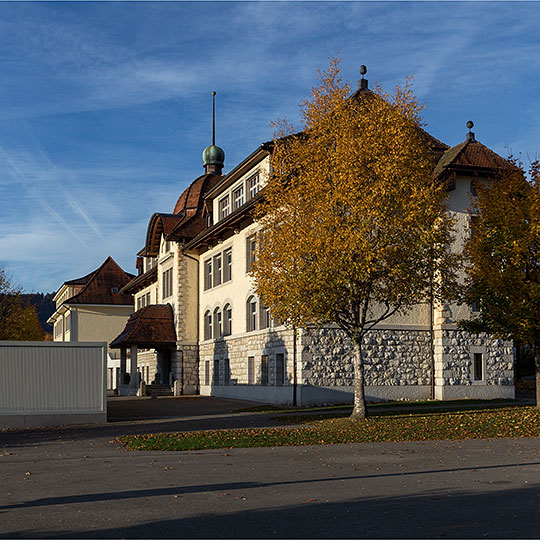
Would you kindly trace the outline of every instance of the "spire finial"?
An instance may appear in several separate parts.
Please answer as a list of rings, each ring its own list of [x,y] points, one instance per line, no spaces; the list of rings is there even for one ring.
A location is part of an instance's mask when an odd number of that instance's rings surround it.
[[[470,120],[466,123],[466,125],[469,130],[469,131],[467,134],[467,140],[470,141],[475,141],[475,134],[471,131],[474,126],[474,122]]]
[[[364,76],[367,72],[367,68],[365,65],[361,65],[359,70],[361,75],[361,80],[358,81],[358,86],[360,90],[368,90],[368,80],[364,78]]]
[[[215,146],[215,100],[216,92],[212,90],[212,143],[211,141],[212,146]]]
[[[225,153],[221,148],[215,145],[215,100],[216,92],[212,90],[212,136],[211,145],[204,149],[202,156],[203,158],[203,165],[206,173],[221,174],[224,165]]]

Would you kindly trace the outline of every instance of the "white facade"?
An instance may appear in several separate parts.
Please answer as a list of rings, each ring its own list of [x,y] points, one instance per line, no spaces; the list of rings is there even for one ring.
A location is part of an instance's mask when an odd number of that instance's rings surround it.
[[[177,344],[171,355],[171,380],[178,381],[177,390],[182,393],[197,393],[277,403],[313,404],[351,402],[353,397],[352,343],[338,327],[289,329],[273,319],[255,294],[250,269],[257,226],[250,213],[270,172],[269,148],[263,145],[217,182],[214,172],[199,177],[181,196],[173,214],[156,214],[149,225],[142,269],[146,272],[133,281],[141,284],[134,294],[137,303],[140,297],[159,304],[168,303],[173,307]],[[457,322],[475,315],[470,306],[446,305],[434,306],[426,303],[387,319],[367,335],[364,343],[366,394],[368,400],[408,399],[509,398],[514,397],[512,344],[483,335],[471,335],[460,329]],[[441,181],[448,181],[448,210],[455,220],[456,238],[452,249],[460,252],[470,231],[468,210],[476,183],[489,181],[486,167],[462,166],[452,169],[452,160],[469,144],[475,145],[472,154],[485,153],[489,158],[495,155],[473,139],[450,150],[437,140],[442,157],[438,165]],[[188,208],[195,209],[201,220],[195,234],[186,217]],[[146,279],[147,273],[153,257],[157,265],[156,278]],[[212,185],[204,191],[201,187],[213,173]],[[167,226],[167,220],[177,220],[179,225]],[[199,198],[189,200],[198,188]]]

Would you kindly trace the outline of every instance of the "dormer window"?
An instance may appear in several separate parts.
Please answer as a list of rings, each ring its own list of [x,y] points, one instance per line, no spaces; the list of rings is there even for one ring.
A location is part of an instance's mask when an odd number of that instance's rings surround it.
[[[111,289],[113,294],[115,294],[119,293],[119,287],[112,287],[112,289]]]
[[[211,227],[213,224],[213,215],[211,212],[207,214],[206,219],[206,223],[207,227]]]
[[[245,186],[241,185],[236,189],[234,190],[232,195],[233,203],[233,210],[237,209],[244,204],[244,187]]]
[[[223,219],[229,215],[230,211],[229,201],[229,197],[227,194],[227,196],[221,199],[218,204],[219,206],[219,215],[220,219]]]
[[[259,179],[259,175],[258,173],[250,177],[247,181],[247,200],[249,200],[253,198],[258,193],[260,188]]]

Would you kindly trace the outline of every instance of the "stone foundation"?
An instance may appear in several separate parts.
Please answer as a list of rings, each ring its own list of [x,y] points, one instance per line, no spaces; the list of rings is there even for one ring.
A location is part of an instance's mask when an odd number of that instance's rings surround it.
[[[456,329],[437,330],[433,334],[427,329],[380,329],[369,332],[364,339],[363,353],[366,399],[370,401],[430,399],[433,390],[435,399],[455,399],[468,398],[485,399],[514,397],[512,344],[483,335],[476,336]],[[293,397],[293,330],[281,327],[276,330],[259,331],[200,343],[199,381],[201,394],[275,403],[291,404]],[[352,403],[354,373],[351,341],[340,328],[329,327],[322,329],[312,328],[299,331],[297,339],[297,404]],[[482,352],[484,360],[484,380],[472,381],[473,354]],[[279,352],[285,355],[286,371],[284,384],[278,386],[276,379],[276,356]],[[268,356],[268,383],[262,385],[262,355]],[[253,380],[249,380],[248,360],[250,356],[254,358]],[[432,362],[435,368],[435,381],[432,380]]]

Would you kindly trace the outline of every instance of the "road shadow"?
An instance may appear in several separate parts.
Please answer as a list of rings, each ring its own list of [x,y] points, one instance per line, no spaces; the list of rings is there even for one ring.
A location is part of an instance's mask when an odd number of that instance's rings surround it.
[[[227,512],[210,511],[201,515],[158,520],[135,525],[80,531],[35,530],[27,532],[11,532],[1,535],[0,538],[249,538],[520,538],[537,538],[540,527],[540,516],[538,510],[539,486],[491,491],[449,493],[445,490],[430,490],[418,495],[378,497],[359,497],[351,490],[346,501],[325,502],[325,494],[314,483],[311,495],[298,504],[270,508],[250,496],[250,482],[244,487],[240,484],[236,492],[230,495]],[[182,507],[183,498],[181,492],[175,503],[178,513]]]

